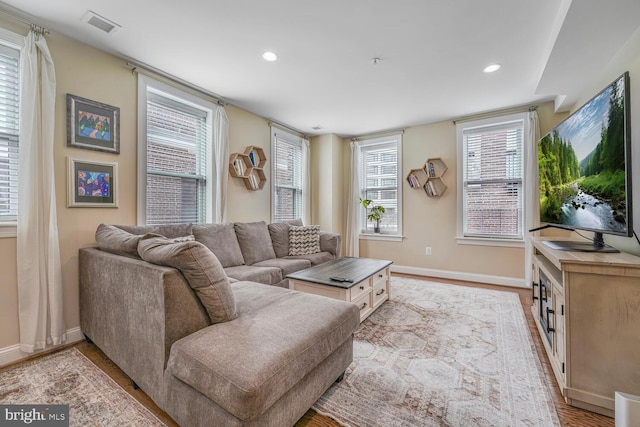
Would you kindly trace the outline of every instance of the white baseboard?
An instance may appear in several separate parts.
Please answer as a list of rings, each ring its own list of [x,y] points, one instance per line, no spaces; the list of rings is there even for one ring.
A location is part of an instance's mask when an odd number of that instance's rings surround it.
[[[521,288],[528,288],[523,278],[516,278],[468,273],[433,269],[396,265],[394,264],[390,266],[392,272],[422,276],[455,280],[475,282]]]
[[[20,344],[16,344],[8,347],[0,348],[0,367],[8,365],[37,354],[39,352],[31,353],[25,353],[20,350]],[[78,326],[67,330],[66,333],[66,340],[65,345],[77,342],[84,340],[84,336]],[[45,349],[46,351],[56,347],[52,346]]]

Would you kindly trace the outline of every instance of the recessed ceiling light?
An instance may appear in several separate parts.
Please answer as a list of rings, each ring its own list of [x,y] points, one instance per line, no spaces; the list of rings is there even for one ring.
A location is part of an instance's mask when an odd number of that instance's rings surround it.
[[[264,52],[262,56],[264,60],[271,62],[276,61],[278,58],[277,54],[273,52],[269,51],[265,52]]]
[[[491,73],[496,71],[500,69],[502,67],[501,64],[497,64],[491,64],[487,66],[483,69],[483,72],[487,73]]]

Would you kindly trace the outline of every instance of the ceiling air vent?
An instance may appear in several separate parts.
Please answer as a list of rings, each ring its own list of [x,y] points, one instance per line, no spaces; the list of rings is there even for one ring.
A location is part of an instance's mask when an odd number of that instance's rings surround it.
[[[109,34],[110,34],[121,28],[121,26],[101,16],[90,10],[83,15],[82,21],[87,23]]]

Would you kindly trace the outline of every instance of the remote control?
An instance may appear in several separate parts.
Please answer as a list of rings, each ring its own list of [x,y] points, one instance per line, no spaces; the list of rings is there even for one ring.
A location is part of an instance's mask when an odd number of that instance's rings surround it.
[[[331,279],[330,280],[341,282],[352,282],[352,280],[347,278],[342,277],[338,277],[334,276],[329,278]]]

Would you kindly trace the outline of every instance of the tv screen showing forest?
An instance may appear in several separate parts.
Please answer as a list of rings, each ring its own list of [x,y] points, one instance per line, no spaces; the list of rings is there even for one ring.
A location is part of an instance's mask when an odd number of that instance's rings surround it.
[[[540,222],[567,227],[629,236],[627,199],[630,195],[627,162],[630,157],[628,139],[628,73],[625,73],[554,129],[538,141],[540,205]]]

